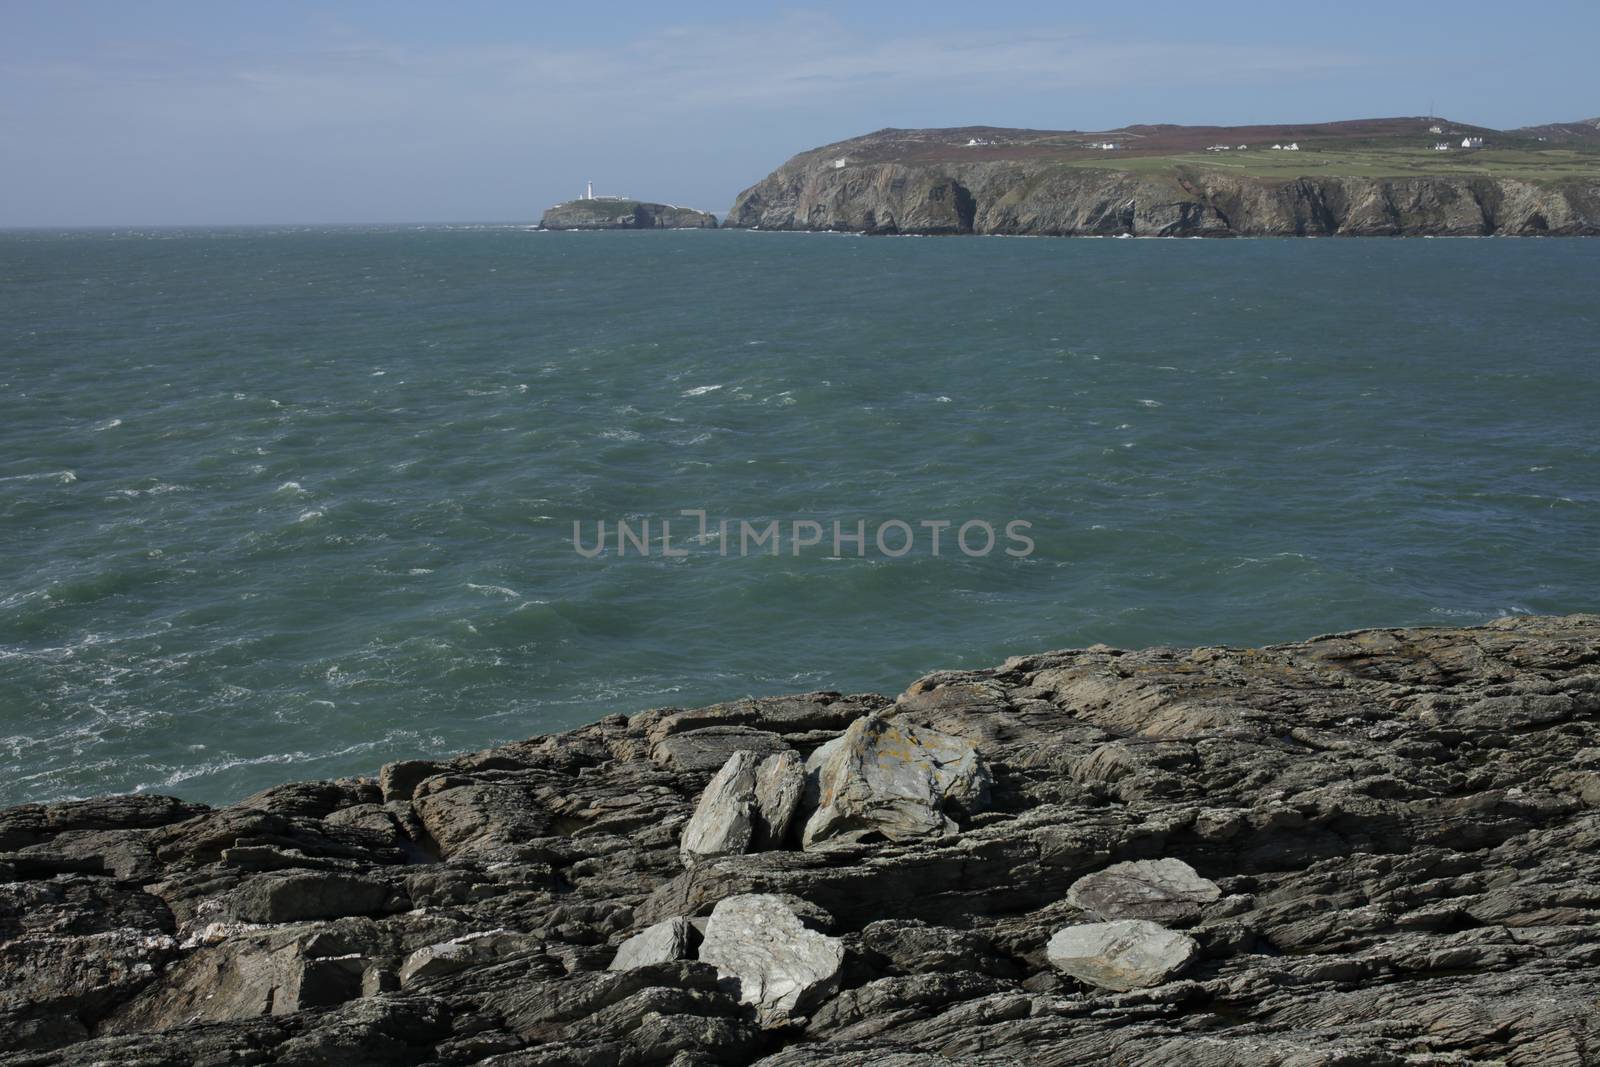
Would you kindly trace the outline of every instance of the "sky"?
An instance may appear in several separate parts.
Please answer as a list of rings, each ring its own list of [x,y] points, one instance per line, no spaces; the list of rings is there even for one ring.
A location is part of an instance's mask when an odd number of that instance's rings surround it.
[[[1499,128],[1600,116],[1600,3],[1524,1],[1509,20],[1503,3],[1462,0],[1447,5],[1350,2],[1333,5],[1143,0],[1137,5],[919,0],[915,3],[602,3],[389,2],[0,0],[0,227],[535,220],[549,204],[595,190],[725,212],[737,193],[798,152],[884,127],[988,125],[1097,131],[1135,123],[1242,124],[1428,114]]]

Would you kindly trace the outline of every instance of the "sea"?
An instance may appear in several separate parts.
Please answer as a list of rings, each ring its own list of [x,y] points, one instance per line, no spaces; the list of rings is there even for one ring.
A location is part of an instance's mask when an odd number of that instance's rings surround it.
[[[930,670],[987,667],[1019,653],[1071,647],[1275,643],[1365,626],[1477,624],[1504,614],[1600,610],[1600,241],[1551,239],[1158,240],[903,238],[731,231],[544,233],[519,225],[29,231],[0,232],[0,805],[135,790],[224,803],[285,780],[372,773],[387,760],[452,754],[641,710],[819,689],[895,693]]]

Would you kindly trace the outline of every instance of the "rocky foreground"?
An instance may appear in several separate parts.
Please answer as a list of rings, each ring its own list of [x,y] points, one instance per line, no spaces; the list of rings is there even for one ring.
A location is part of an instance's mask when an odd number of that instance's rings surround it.
[[[396,762],[372,777],[282,785],[222,810],[155,795],[24,806],[0,814],[0,1065],[161,1064],[807,1065],[1062,1064],[1587,1064],[1600,1056],[1600,615],[1509,619],[1478,629],[1369,630],[1262,649],[1090,649],[1019,656],[992,670],[931,674],[892,699],[820,693],[642,713],[441,762]]]
[[[1140,167],[1141,141],[1171,145],[1181,151],[1198,148],[1183,137],[1187,127],[1156,127],[1152,133],[1123,132],[1130,140],[1115,153],[1082,150],[1060,142],[1065,135],[1019,130],[978,130],[1001,140],[965,146],[949,139],[970,131],[886,130],[799,154],[738,196],[723,221],[723,227],[922,235],[967,234],[1030,236],[1520,236],[1600,234],[1600,179],[1590,175],[1545,180],[1457,174],[1342,175],[1312,153],[1290,156],[1262,145],[1209,166]],[[1291,177],[1251,176],[1234,164],[1245,155],[1307,161],[1305,170]]]

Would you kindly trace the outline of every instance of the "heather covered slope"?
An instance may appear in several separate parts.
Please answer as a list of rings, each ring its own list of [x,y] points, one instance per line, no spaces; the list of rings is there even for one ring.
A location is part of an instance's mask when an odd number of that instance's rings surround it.
[[[1083,1063],[1316,1064],[1589,1063],[1599,1046],[1600,616],[1518,617],[1475,629],[1370,630],[1261,649],[1085,649],[1016,657],[991,670],[930,674],[891,699],[818,693],[636,714],[443,762],[391,763],[376,778],[287,784],[220,810],[149,795],[13,808],[0,821],[0,1064],[138,1063],[831,1064]],[[1116,957],[1108,927],[1144,952]],[[788,982],[753,988],[759,968]]]

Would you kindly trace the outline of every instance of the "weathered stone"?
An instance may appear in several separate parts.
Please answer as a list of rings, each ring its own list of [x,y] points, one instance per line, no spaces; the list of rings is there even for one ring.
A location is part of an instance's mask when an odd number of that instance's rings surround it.
[[[418,760],[404,760],[385,764],[379,772],[378,784],[384,803],[400,800],[408,801],[413,798],[416,788],[423,780],[441,772],[442,768],[432,761]]]
[[[890,702],[878,694],[856,694],[845,697],[831,691],[735,701],[693,709],[657,709],[634,716],[629,722],[631,727],[642,731],[652,745],[673,734],[716,725],[743,725],[787,736],[815,731],[840,732],[861,715],[884,707]]]
[[[627,939],[621,944],[609,966],[610,970],[625,970],[648,965],[693,957],[692,946],[700,935],[688,918],[680,916],[664,920],[651,926]]]
[[[714,856],[743,854],[748,849],[755,834],[756,778],[759,757],[755,752],[737,751],[732,754],[703,791],[694,813],[684,828],[679,853],[686,865]]]
[[[808,929],[782,898],[764,894],[749,894],[727,898],[716,905],[711,914],[699,952],[700,960],[716,967],[719,974],[737,983],[740,1002],[754,1005],[763,1018],[776,1019],[805,1012],[835,988],[844,956],[842,941]]]
[[[1124,991],[1158,985],[1181,973],[1198,954],[1199,946],[1192,938],[1149,921],[1137,919],[1069,926],[1057,931],[1047,944],[1046,955],[1054,966],[1091,985],[1111,990]]]
[[[380,881],[353,875],[317,872],[263,875],[248,879],[224,901],[227,913],[239,921],[251,923],[283,923],[311,919],[330,919],[344,916],[369,915],[383,912],[395,892],[390,886]]]
[[[755,776],[755,811],[754,832],[751,844],[754,851],[783,847],[793,828],[805,791],[806,778],[804,764],[798,753],[790,751],[771,754],[758,766]]]
[[[665,768],[676,771],[711,771],[723,766],[733,753],[742,751],[753,752],[761,756],[787,749],[789,744],[775,733],[740,725],[716,725],[672,734],[651,746],[651,757]]]
[[[861,945],[869,954],[882,957],[886,970],[896,974],[977,972],[1002,978],[1016,975],[1015,965],[1001,957],[989,940],[983,936],[913,920],[895,919],[874,922],[861,931]]]
[[[1079,879],[1069,889],[1067,896],[1070,902],[1104,920],[1145,919],[1160,923],[1184,922],[1194,919],[1204,905],[1220,899],[1222,893],[1215,883],[1202,877],[1190,866],[1181,860],[1165,858],[1157,860],[1142,860],[1119,863]]]
[[[856,720],[842,735],[817,749],[807,761],[807,805],[811,813],[803,831],[803,845],[808,849],[830,843],[849,843],[875,834],[893,841],[956,834],[960,829],[948,811],[981,809],[987,802],[991,776],[969,741],[874,713]]]
[[[505,930],[477,931],[420,948],[407,955],[400,965],[396,976],[400,985],[407,987],[508,956],[538,948],[540,942],[528,936]]]

